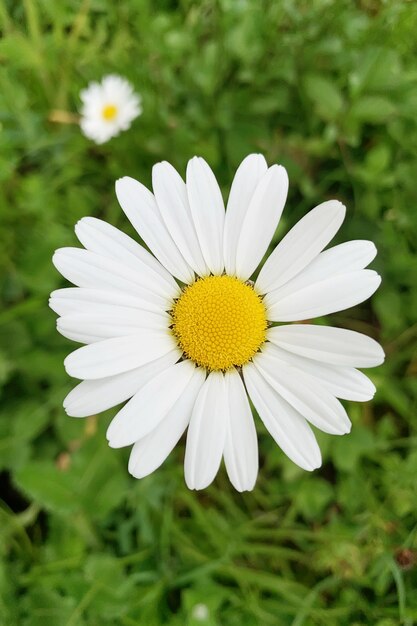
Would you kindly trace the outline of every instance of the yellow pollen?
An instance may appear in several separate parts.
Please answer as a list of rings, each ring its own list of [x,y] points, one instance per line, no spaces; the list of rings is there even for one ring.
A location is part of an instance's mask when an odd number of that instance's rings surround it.
[[[103,119],[107,121],[111,121],[116,117],[118,110],[116,106],[111,104],[108,104],[103,107],[102,111],[102,115]]]
[[[175,302],[172,312],[174,334],[180,347],[188,358],[210,370],[226,370],[234,366],[242,366],[252,358],[265,340],[267,324],[264,304],[251,286],[234,277],[225,275],[205,277],[186,287],[179,299]]]

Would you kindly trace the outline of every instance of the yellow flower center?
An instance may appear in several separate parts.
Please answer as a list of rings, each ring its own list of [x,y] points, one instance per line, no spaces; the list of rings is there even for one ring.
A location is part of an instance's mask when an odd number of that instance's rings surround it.
[[[226,370],[234,366],[242,366],[252,358],[265,340],[267,326],[265,308],[261,299],[251,286],[234,277],[224,275],[201,278],[187,287],[175,303],[172,311],[173,323],[173,331],[180,347],[188,358],[210,370]]]
[[[108,104],[103,107],[102,111],[102,115],[103,119],[107,121],[111,121],[116,117],[118,110],[116,106],[112,104]]]

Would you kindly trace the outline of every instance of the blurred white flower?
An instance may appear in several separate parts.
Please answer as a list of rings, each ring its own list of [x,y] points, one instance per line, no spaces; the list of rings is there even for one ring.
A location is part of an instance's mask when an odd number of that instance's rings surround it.
[[[192,618],[197,621],[201,621],[203,622],[208,620],[209,616],[209,611],[208,606],[202,603],[198,603],[193,607],[192,612]]]
[[[87,88],[82,91],[80,96],[82,103],[80,126],[84,135],[98,144],[102,144],[130,127],[132,121],[142,113],[141,97],[134,92],[132,85],[125,79],[116,75],[108,75],[103,78],[101,83],[93,82],[89,84]]]

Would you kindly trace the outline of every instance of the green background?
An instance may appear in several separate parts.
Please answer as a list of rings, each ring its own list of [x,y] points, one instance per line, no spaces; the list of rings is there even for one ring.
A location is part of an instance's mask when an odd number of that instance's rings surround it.
[[[9,626],[160,625],[389,626],[417,624],[416,508],[417,272],[415,251],[417,236],[417,3],[398,0],[264,0],[142,1],[4,0],[0,4],[2,38],[0,42],[0,387],[0,459],[1,481],[0,534],[0,623]],[[183,483],[183,443],[174,451],[161,469],[140,482],[127,474],[128,450],[109,450],[104,433],[114,411],[81,421],[65,416],[61,401],[74,384],[64,372],[63,359],[75,346],[55,331],[55,316],[47,307],[48,292],[66,284],[50,264],[54,248],[76,244],[72,225],[85,214],[101,217],[132,234],[114,196],[114,180],[128,174],[149,185],[152,164],[166,158],[184,173],[187,160],[196,153],[209,160],[226,194],[240,159],[252,151],[262,152],[270,163],[284,163],[290,175],[289,199],[274,243],[311,207],[334,196],[348,205],[348,215],[336,241],[370,237],[380,250],[373,267],[383,275],[383,285],[371,301],[327,320],[336,325],[361,331],[381,341],[387,353],[386,365],[369,372],[379,391],[371,404],[346,403],[354,425],[350,437],[320,436],[324,467],[310,475],[287,460],[258,422],[261,472],[254,492],[242,495],[233,491],[222,468],[213,486],[202,492],[189,492]],[[80,89],[111,71],[127,77],[142,96],[144,111],[129,131],[99,148],[82,136],[77,125],[52,122],[58,111],[77,112]]]

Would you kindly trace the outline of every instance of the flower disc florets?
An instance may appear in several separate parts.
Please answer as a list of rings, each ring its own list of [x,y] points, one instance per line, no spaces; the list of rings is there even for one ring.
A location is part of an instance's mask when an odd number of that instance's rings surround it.
[[[252,358],[265,340],[267,324],[264,306],[261,299],[251,286],[234,277],[223,275],[221,276],[211,276],[198,280],[186,288],[175,304],[172,312],[174,333],[180,346],[188,358],[211,371],[216,370],[226,370],[234,366],[242,366]]]

